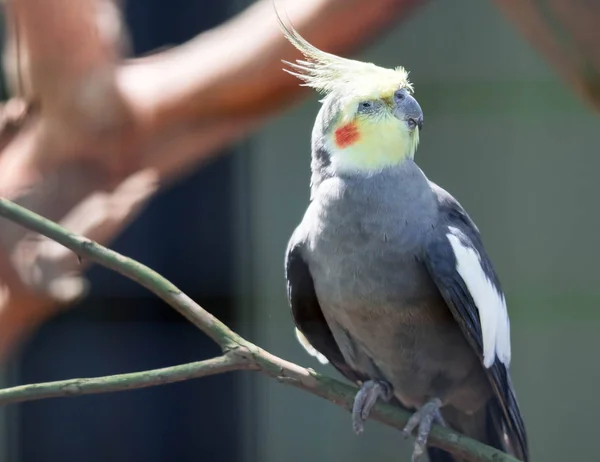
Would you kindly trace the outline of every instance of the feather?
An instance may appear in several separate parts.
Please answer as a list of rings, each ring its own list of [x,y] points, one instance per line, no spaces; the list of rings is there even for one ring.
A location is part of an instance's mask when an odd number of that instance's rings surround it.
[[[339,93],[355,98],[366,99],[391,95],[400,88],[404,88],[412,92],[413,88],[408,79],[408,72],[401,66],[391,69],[380,67],[372,63],[367,63],[340,57],[320,50],[304,39],[292,25],[286,26],[275,8],[276,17],[286,39],[303,54],[306,60],[298,60],[294,63],[282,61],[292,69],[283,69],[288,73],[295,76],[304,82],[302,85],[311,87],[323,94],[328,94],[334,92]]]

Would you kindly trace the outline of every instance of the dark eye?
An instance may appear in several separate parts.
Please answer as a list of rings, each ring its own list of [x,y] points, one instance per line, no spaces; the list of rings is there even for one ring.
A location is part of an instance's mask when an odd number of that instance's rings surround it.
[[[404,100],[407,94],[406,90],[405,89],[401,89],[401,90],[396,91],[394,95],[396,101],[400,101]]]
[[[368,114],[372,114],[377,112],[380,107],[380,105],[379,101],[375,100],[368,100],[366,101],[362,101],[358,104],[358,108],[357,112],[359,113]]]

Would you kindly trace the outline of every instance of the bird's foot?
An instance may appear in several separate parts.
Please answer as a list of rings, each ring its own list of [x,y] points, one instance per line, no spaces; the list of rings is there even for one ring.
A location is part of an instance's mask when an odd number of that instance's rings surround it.
[[[417,411],[410,418],[403,430],[405,437],[409,436],[417,426],[418,430],[412,456],[412,462],[417,462],[425,451],[428,437],[433,421],[445,427],[446,424],[440,412],[441,400],[436,397],[427,402]]]
[[[355,397],[352,412],[352,420],[353,428],[356,434],[361,434],[364,430],[364,423],[367,419],[378,398],[388,401],[392,398],[392,388],[390,384],[384,381],[373,380],[369,380],[364,382],[361,388]]]

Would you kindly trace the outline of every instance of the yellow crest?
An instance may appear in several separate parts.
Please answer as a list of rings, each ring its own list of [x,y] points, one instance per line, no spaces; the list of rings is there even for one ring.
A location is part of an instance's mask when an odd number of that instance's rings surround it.
[[[285,37],[293,45],[303,54],[307,61],[299,60],[294,63],[282,61],[293,69],[283,69],[306,83],[302,85],[311,87],[324,95],[335,91],[353,98],[375,98],[391,94],[402,87],[412,92],[412,86],[408,79],[408,72],[401,66],[391,69],[380,67],[372,63],[367,63],[340,57],[320,50],[304,39],[293,26],[286,26],[276,10],[277,19]]]

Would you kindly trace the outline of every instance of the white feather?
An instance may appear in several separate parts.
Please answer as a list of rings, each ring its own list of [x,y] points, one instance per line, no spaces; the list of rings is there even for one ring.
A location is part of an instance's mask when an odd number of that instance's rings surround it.
[[[483,365],[488,368],[492,365],[497,357],[504,365],[509,366],[511,354],[510,333],[510,325],[505,298],[504,296],[486,275],[482,267],[479,253],[475,248],[464,245],[456,234],[463,234],[457,229],[451,227],[447,237],[452,247],[456,260],[456,269],[463,280],[479,312],[483,342]]]
[[[309,354],[317,359],[320,363],[325,365],[329,362],[326,357],[317,351],[309,342],[299,329],[295,328],[296,336],[299,342]]]

